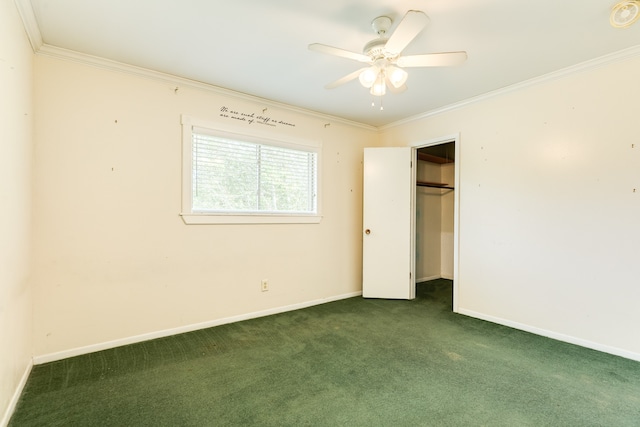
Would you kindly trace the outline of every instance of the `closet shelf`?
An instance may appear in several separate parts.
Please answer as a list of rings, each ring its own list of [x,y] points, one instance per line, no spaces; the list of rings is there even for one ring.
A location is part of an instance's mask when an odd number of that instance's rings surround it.
[[[447,183],[442,183],[423,181],[417,181],[417,186],[435,188],[445,189],[449,189],[454,190],[454,187],[450,187]]]
[[[433,163],[440,164],[454,163],[454,160],[449,158],[442,157],[418,151],[418,160],[421,160]]]

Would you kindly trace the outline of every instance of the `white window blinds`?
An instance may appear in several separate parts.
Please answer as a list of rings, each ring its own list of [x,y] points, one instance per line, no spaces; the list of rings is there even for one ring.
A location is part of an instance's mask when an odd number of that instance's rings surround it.
[[[307,151],[233,139],[201,133],[192,132],[192,211],[196,213],[285,214],[317,214],[317,152]]]

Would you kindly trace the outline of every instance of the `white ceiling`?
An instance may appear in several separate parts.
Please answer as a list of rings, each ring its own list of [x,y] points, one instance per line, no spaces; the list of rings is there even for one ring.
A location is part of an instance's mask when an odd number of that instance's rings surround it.
[[[380,126],[423,113],[640,44],[640,22],[627,29],[615,29],[609,23],[610,11],[616,0],[234,0],[30,0],[44,44],[158,71],[373,126]],[[309,51],[307,45],[316,42],[359,52],[367,42],[376,37],[370,25],[375,16],[386,15],[393,19],[392,31],[405,13],[411,9],[424,11],[431,18],[430,25],[405,49],[405,54],[466,50],[469,58],[463,65],[449,68],[409,68],[408,90],[400,94],[388,94],[382,98],[384,110],[371,106],[372,95],[355,80],[329,91],[323,86],[359,68],[362,63]]]

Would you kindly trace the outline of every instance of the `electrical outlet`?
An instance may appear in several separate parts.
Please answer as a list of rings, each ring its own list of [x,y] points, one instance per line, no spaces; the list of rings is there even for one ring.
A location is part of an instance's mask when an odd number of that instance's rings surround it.
[[[264,292],[265,292],[269,290],[269,286],[268,281],[267,279],[263,279],[261,282],[261,291]]]

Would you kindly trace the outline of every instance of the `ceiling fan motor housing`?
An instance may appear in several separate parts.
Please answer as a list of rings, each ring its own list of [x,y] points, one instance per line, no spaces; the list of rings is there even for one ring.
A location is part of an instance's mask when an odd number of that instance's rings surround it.
[[[363,53],[371,58],[372,61],[387,57],[387,51],[384,49],[388,39],[385,35],[390,29],[392,22],[391,18],[384,16],[379,16],[372,21],[371,25],[374,31],[379,37],[367,43],[363,49]]]
[[[368,56],[373,60],[385,57],[386,52],[384,48],[386,44],[387,40],[386,38],[379,38],[373,40],[369,42],[364,46],[363,53]]]

